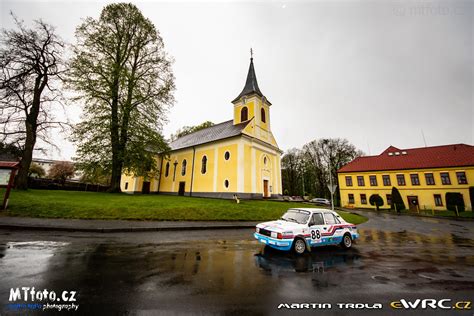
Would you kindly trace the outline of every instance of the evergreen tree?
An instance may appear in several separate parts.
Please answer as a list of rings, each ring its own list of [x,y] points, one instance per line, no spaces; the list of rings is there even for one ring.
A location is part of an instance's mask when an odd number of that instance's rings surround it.
[[[399,191],[396,187],[392,187],[392,194],[391,192],[392,198],[392,205],[391,209],[396,209],[398,213],[399,212],[405,209],[405,205],[403,201],[403,199]]]

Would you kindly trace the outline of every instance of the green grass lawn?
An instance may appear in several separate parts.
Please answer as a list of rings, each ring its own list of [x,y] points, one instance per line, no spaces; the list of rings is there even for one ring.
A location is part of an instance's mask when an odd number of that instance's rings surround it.
[[[40,190],[17,191],[12,190],[6,215],[11,216],[54,218],[107,219],[146,220],[184,220],[209,221],[216,220],[223,221],[227,220],[260,221],[277,219],[288,209],[294,207],[312,207],[307,204],[292,202],[285,202],[254,200],[241,200],[240,205],[231,200],[227,200],[204,198],[182,197],[162,195],[134,195],[87,192]],[[357,224],[367,221],[365,217],[346,212],[340,212],[341,216],[351,223]]]

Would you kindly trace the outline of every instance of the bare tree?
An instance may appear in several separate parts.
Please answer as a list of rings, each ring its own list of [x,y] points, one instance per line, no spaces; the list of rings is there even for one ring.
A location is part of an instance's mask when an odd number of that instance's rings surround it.
[[[0,63],[1,67],[0,78],[0,142],[14,144],[21,148],[21,162],[16,184],[17,188],[26,189],[28,185],[28,174],[35,145],[38,139],[51,144],[48,132],[52,127],[64,127],[63,123],[56,121],[52,113],[52,107],[57,104],[61,104],[62,96],[61,92],[58,88],[64,68],[61,57],[64,49],[64,43],[55,33],[54,27],[40,20],[34,22],[34,28],[28,28],[12,14],[17,28],[10,30],[1,29]]]

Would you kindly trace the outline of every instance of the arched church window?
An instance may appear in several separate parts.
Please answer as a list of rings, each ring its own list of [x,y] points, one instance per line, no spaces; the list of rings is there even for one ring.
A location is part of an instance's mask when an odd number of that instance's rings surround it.
[[[247,107],[243,107],[241,110],[241,122],[249,120],[248,119],[248,109]]]
[[[207,172],[207,157],[205,156],[203,156],[202,160],[201,173],[204,174]]]
[[[186,170],[187,162],[185,158],[182,163],[182,169],[181,173],[183,177],[186,173]]]
[[[165,177],[168,177],[169,173],[170,166],[169,162],[167,162],[165,170]]]
[[[261,111],[261,121],[265,123],[266,121],[266,115],[265,110],[262,106]]]

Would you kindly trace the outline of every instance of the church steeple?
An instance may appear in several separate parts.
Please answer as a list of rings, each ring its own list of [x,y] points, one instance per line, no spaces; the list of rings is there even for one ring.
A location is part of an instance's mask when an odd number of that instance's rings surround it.
[[[257,80],[254,67],[253,60],[253,54],[251,49],[251,53],[250,64],[246,81],[245,85],[242,91],[232,102],[233,103],[239,100],[241,97],[252,94],[256,94],[260,96],[260,97],[264,97],[258,86]]]

